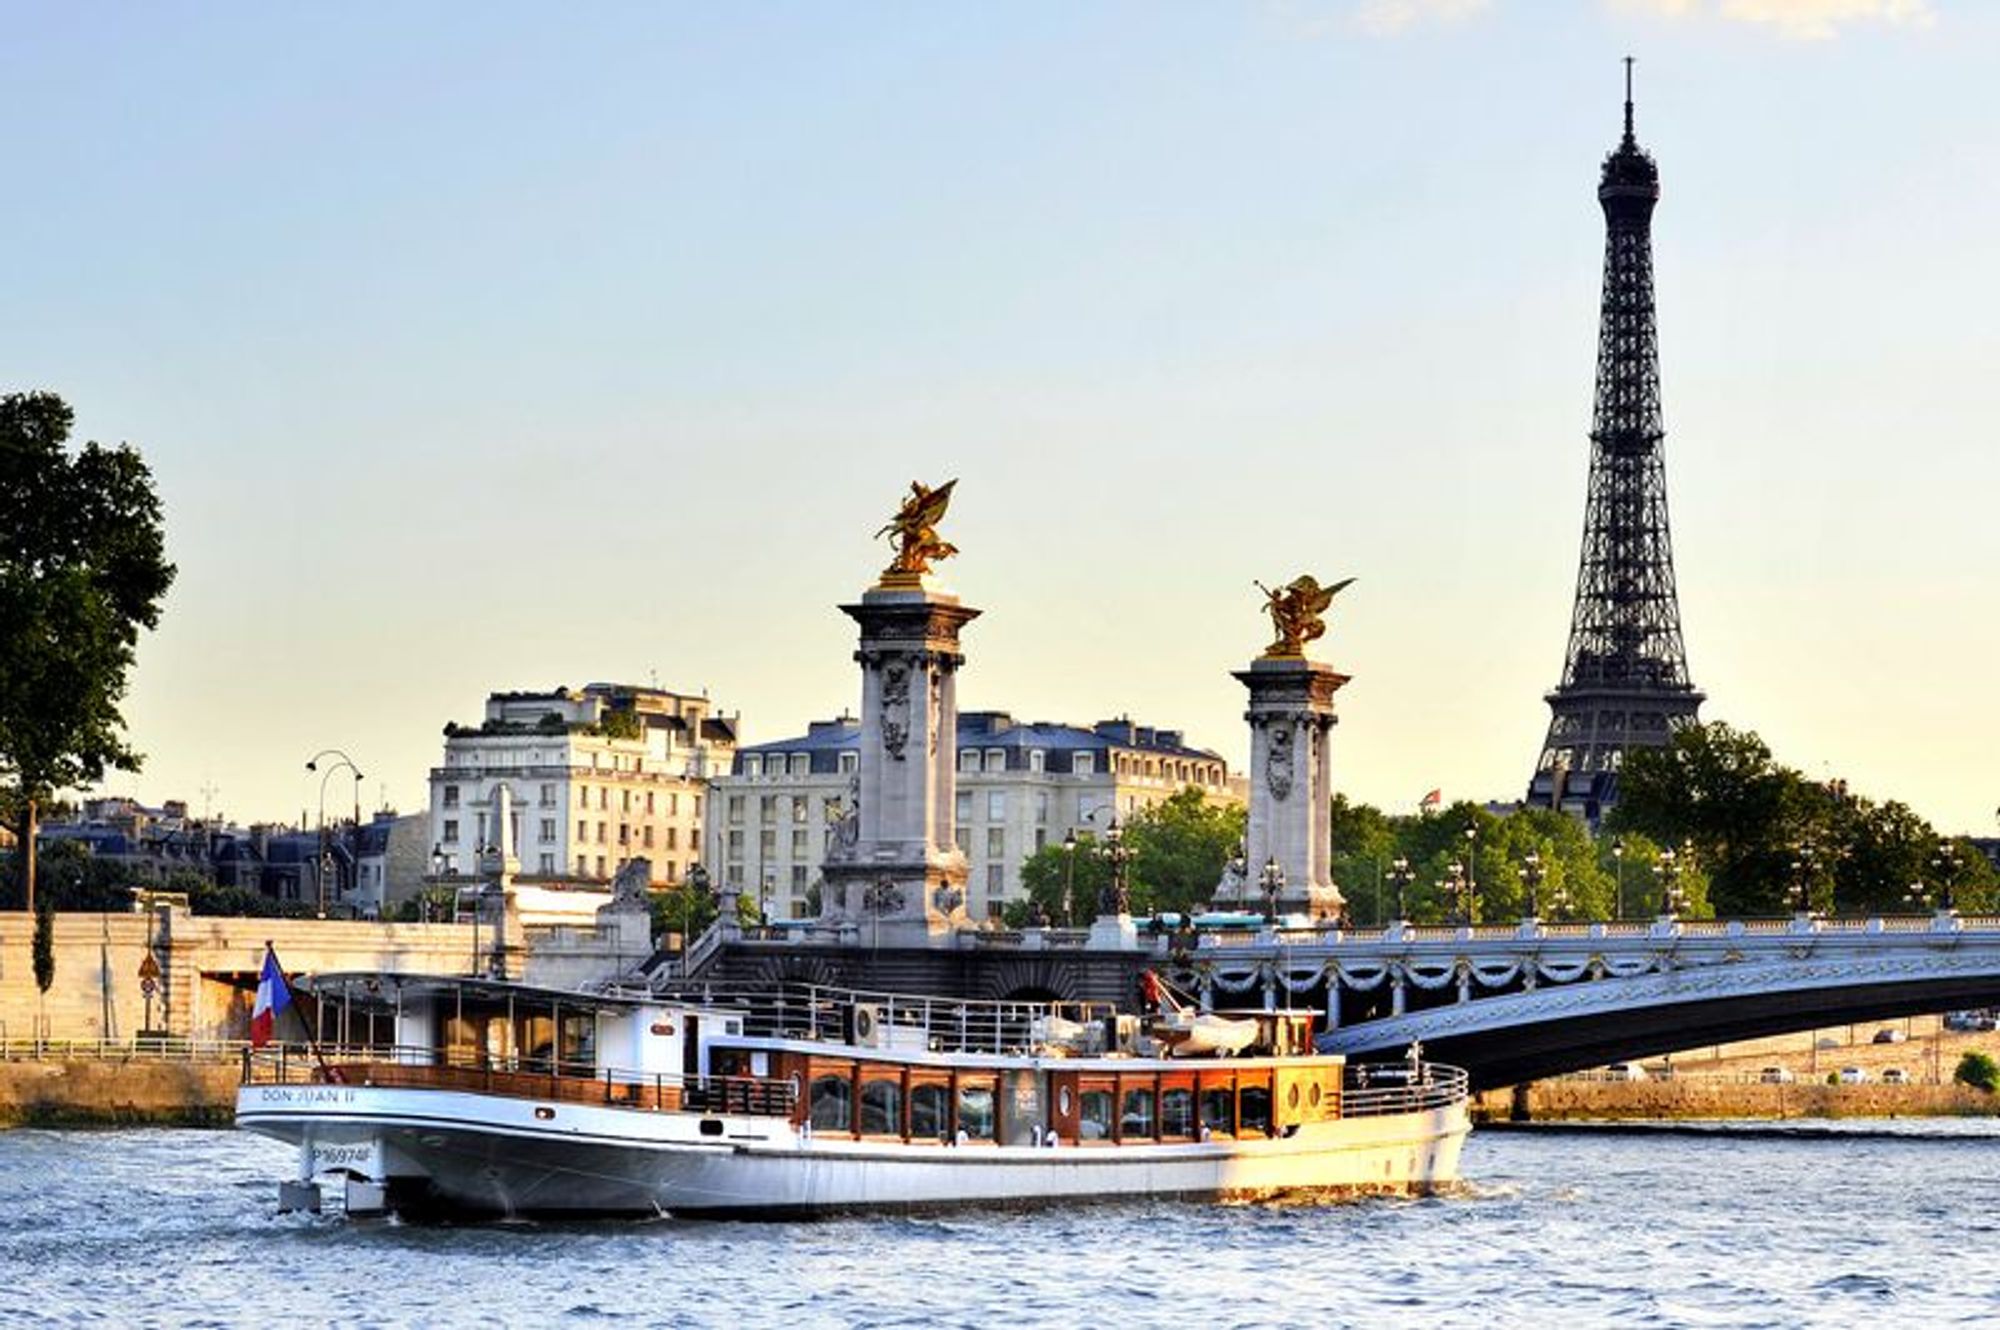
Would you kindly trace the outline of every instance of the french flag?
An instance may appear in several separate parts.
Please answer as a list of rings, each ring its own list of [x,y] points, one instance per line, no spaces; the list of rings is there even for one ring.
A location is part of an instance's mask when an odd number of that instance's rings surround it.
[[[253,1048],[262,1047],[272,1040],[278,1016],[291,1006],[290,989],[273,949],[268,944],[261,973],[250,1025],[251,1044]]]

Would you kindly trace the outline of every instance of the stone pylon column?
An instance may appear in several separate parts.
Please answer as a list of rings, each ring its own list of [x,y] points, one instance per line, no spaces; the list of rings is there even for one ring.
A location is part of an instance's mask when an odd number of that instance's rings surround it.
[[[1248,687],[1251,749],[1245,874],[1254,892],[1267,861],[1275,860],[1283,871],[1285,884],[1278,901],[1281,913],[1303,913],[1316,919],[1337,917],[1344,901],[1331,876],[1331,825],[1330,732],[1336,723],[1333,696],[1349,679],[1326,665],[1299,657],[1265,657],[1233,676]]]
[[[921,577],[886,578],[843,610],[859,624],[862,695],[859,759],[848,822],[839,829],[824,867],[824,920],[860,924],[883,943],[915,946],[971,925],[964,908],[968,866],[954,839],[957,711],[954,678],[963,661],[957,634],[980,612],[925,584]]]

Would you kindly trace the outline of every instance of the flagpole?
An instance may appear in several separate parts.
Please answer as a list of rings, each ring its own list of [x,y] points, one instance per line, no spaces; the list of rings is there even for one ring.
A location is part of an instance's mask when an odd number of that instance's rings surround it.
[[[277,959],[271,941],[267,939],[265,945],[274,970],[287,995],[287,1005],[294,1009],[306,1033],[306,1041],[326,1083],[338,1083],[339,1079],[325,1058],[311,1025],[306,1023],[296,995],[283,966]]]

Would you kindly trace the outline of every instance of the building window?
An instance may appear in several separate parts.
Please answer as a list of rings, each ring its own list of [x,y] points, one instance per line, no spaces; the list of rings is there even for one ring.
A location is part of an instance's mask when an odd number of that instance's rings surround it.
[[[790,756],[790,774],[794,776],[803,776],[810,773],[810,754],[797,753]]]
[[[598,807],[601,809],[608,809],[608,797],[609,791],[608,787],[600,787],[598,791]]]
[[[743,759],[743,774],[750,778],[759,778],[762,774],[762,760],[761,755],[746,755]]]
[[[620,812],[628,812],[631,810],[631,790],[621,790],[621,799]]]
[[[792,866],[791,873],[791,890],[795,897],[803,896],[807,889],[807,879],[808,869],[804,864]]]
[[[961,854],[969,856],[970,852],[970,832],[963,824],[955,829],[954,838],[957,849]]]
[[[998,903],[1005,893],[1005,867],[997,862],[987,865],[986,874],[986,890],[990,906]]]
[[[1030,750],[1029,757],[1029,772],[1036,774],[1042,774],[1046,768],[1046,754],[1044,750]]]
[[[732,825],[740,825],[744,819],[744,797],[740,795],[729,795],[727,802],[727,820]]]
[[[701,795],[696,794],[692,796],[692,816],[698,820],[702,815],[702,808],[703,800]]]
[[[451,844],[457,843],[459,836],[459,822],[453,818],[443,821],[442,835],[441,839],[444,843]]]
[[[557,839],[556,822],[554,818],[545,818],[540,820],[540,840],[544,843],[552,843]]]
[[[540,807],[556,807],[555,790],[554,784],[540,784],[538,795]]]
[[[588,872],[586,856],[577,854],[575,864],[575,872],[579,877],[586,876]]]
[[[460,798],[460,788],[455,785],[445,785],[443,789],[443,807],[448,808],[455,808],[459,806]]]
[[[1004,828],[995,826],[987,828],[986,843],[986,858],[990,861],[997,861],[1003,859],[1006,853]]]
[[[760,797],[760,823],[771,824],[776,820],[777,812],[777,798],[773,794]]]
[[[630,826],[626,823],[619,823],[617,834],[617,843],[621,846],[627,846],[630,842]]]
[[[1046,790],[1036,791],[1035,806],[1035,822],[1045,824],[1049,818],[1049,795]]]
[[[987,821],[992,822],[1005,820],[1007,813],[1007,796],[1005,791],[999,790],[992,790],[987,793]]]
[[[795,823],[803,823],[807,821],[808,811],[808,799],[804,796],[793,796],[791,800],[791,820]]]
[[[988,772],[1003,772],[1006,768],[1006,757],[1005,750],[999,749],[990,749],[985,752],[984,770]]]
[[[808,833],[804,828],[793,829],[791,836],[791,855],[793,859],[803,861],[809,853],[808,844]]]
[[[579,843],[587,842],[589,835],[588,823],[583,820],[578,820],[577,825],[576,838]]]
[[[1095,754],[1087,752],[1080,752],[1073,755],[1072,762],[1073,775],[1088,776],[1095,774]]]
[[[553,853],[544,852],[539,855],[538,864],[538,872],[545,876],[552,875],[555,871],[555,857]]]
[[[678,794],[675,792],[669,792],[667,796],[667,812],[670,816],[678,814]]]
[[[577,787],[579,798],[579,807],[588,807],[589,801],[589,793],[587,785],[579,784]]]
[[[605,844],[607,837],[607,824],[601,821],[596,824],[596,835],[595,839],[598,844]]]
[[[980,770],[980,754],[978,750],[962,749],[959,754],[959,769],[961,773],[973,773]]]
[[[664,829],[664,847],[671,850],[678,848],[677,841],[677,827],[669,826]]]
[[[968,791],[960,791],[956,793],[955,808],[955,821],[962,826],[970,822],[972,814],[972,794]]]
[[[604,856],[600,855],[595,857],[595,876],[602,878],[606,876],[606,860]]]
[[[733,860],[740,860],[743,854],[744,844],[744,833],[739,830],[732,830],[727,833],[727,849],[728,857]]]
[[[776,857],[776,832],[772,829],[761,830],[759,841],[760,859],[767,861]]]
[[[848,751],[844,751],[839,754],[839,773],[844,774],[852,774],[858,771],[858,753]]]
[[[654,828],[650,825],[645,825],[642,829],[642,841],[644,848],[651,849],[654,845]]]
[[[645,811],[649,816],[655,813],[655,796],[653,792],[649,791],[645,795]]]

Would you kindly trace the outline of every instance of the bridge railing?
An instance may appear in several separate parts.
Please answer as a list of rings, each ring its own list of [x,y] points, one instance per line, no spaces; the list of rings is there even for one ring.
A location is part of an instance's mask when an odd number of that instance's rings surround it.
[[[225,1063],[237,1060],[249,1045],[243,1040],[194,1040],[168,1036],[139,1036],[123,1039],[87,1039],[17,1038],[0,1040],[0,1061],[67,1061]]]

